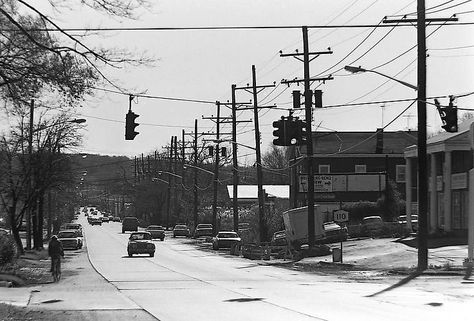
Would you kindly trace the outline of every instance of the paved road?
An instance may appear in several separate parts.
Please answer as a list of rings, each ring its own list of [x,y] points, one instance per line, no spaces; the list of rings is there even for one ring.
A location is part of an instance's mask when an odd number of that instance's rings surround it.
[[[128,233],[122,234],[120,224],[111,222],[98,226],[85,225],[86,240],[90,260],[97,271],[131,301],[161,321],[190,320],[338,320],[444,320],[448,317],[468,315],[468,306],[472,304],[473,300],[453,299],[409,285],[386,291],[388,287],[386,283],[348,283],[333,276],[322,276],[262,265],[249,260],[197,249],[182,239],[167,238],[164,242],[156,241],[156,257],[140,256],[128,257],[126,251]]]

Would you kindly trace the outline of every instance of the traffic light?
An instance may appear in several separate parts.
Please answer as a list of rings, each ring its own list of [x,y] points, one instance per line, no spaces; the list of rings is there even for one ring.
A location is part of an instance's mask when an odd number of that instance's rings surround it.
[[[135,121],[138,116],[139,118],[139,115],[135,114],[130,109],[126,115],[126,119],[125,138],[127,140],[134,140],[135,136],[139,134],[139,133],[135,131],[135,128],[139,125]]]
[[[273,140],[273,144],[279,146],[286,146],[285,134],[285,121],[283,118],[279,120],[274,122],[273,121],[273,126],[275,129],[273,132],[273,136],[277,137]]]
[[[301,94],[299,90],[295,90],[292,92],[293,100],[293,108],[296,109],[301,108]]]
[[[227,149],[226,147],[222,147],[221,150],[221,156],[225,158],[227,157]]]
[[[315,106],[315,108],[322,108],[322,91],[320,90],[314,90]]]
[[[208,146],[208,153],[210,157],[211,155],[211,158],[214,154],[214,146]]]
[[[435,99],[435,104],[437,108],[441,118],[443,125],[441,126],[446,132],[450,132],[453,133],[458,131],[458,121],[457,108],[453,105],[454,97],[450,95],[450,100],[449,105],[445,107],[441,106],[441,105],[437,99]]]
[[[307,141],[307,136],[306,125],[305,121],[301,120],[297,120],[298,126],[298,138],[297,145],[306,145]]]

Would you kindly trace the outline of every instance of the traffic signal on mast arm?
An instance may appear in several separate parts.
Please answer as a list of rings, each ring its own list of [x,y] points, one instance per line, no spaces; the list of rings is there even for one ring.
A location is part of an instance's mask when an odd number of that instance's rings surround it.
[[[298,133],[296,145],[303,146],[301,145],[306,145],[307,141],[307,135],[306,126],[306,122],[298,119],[296,122],[296,125],[298,129]]]
[[[453,105],[454,97],[450,95],[450,100],[449,105],[445,107],[441,106],[441,105],[437,99],[435,99],[435,104],[437,108],[441,118],[443,125],[441,126],[446,132],[450,132],[453,133],[458,131],[458,121],[457,108]]]
[[[138,116],[139,118],[139,115],[135,114],[130,109],[126,115],[126,119],[125,138],[127,140],[133,140],[139,133],[135,131],[135,128],[139,125],[135,121]]]

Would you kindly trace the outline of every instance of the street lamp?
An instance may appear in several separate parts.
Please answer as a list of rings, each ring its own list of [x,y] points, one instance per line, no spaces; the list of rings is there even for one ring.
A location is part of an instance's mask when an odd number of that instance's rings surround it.
[[[192,168],[203,171],[204,172],[208,173],[212,175],[214,175],[214,172],[204,169],[203,168],[192,165],[187,164],[183,166],[184,169],[189,168],[187,167]]]
[[[345,66],[344,69],[349,72],[354,73],[371,72],[397,82],[410,88],[418,91],[418,87],[406,82],[392,77],[379,72],[374,70],[366,69],[363,68],[359,66],[360,67],[352,66]]]

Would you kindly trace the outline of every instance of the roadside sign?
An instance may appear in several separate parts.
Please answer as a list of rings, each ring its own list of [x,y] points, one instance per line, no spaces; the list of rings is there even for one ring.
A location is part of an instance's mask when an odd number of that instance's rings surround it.
[[[345,222],[349,220],[349,214],[347,211],[341,210],[337,210],[333,212],[333,220],[336,222]]]

